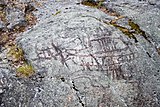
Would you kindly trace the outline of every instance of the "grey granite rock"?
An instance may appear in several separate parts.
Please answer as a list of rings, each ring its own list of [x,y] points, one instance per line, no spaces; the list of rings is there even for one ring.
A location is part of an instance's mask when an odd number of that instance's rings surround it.
[[[14,8],[10,7],[9,9],[8,7],[8,12],[6,14],[6,18],[9,24],[7,27],[11,29],[13,27],[19,23],[23,21],[25,21],[24,14],[25,13],[21,10]]]
[[[152,25],[155,25],[150,29],[145,25],[152,26],[142,22],[144,18],[146,21],[147,19],[151,13],[156,14],[151,10],[154,9],[159,12],[158,8],[150,6],[148,3],[137,4],[142,2],[129,0],[124,2],[130,2],[127,5],[128,12],[124,6],[123,8],[124,0],[118,1],[114,0],[108,4],[107,3],[108,8],[114,9],[127,17],[117,22],[117,23],[129,29],[128,21],[131,17],[136,23],[140,24],[140,27],[150,39],[146,39],[142,34],[133,34],[136,38],[130,38],[113,25],[109,24],[110,21],[115,19],[115,16],[111,16],[95,8],[76,4],[78,1],[70,1],[50,2],[53,0],[48,0],[44,5],[45,8],[39,8],[39,11],[36,13],[39,21],[36,26],[28,31],[23,33],[17,40],[18,45],[23,49],[27,60],[33,65],[36,71],[36,74],[29,78],[18,78],[13,75],[7,77],[9,78],[7,84],[8,89],[4,92],[0,102],[2,107],[48,107],[158,107],[160,102],[160,61],[160,57],[155,47],[159,46],[160,40],[159,42],[158,30],[155,26],[157,25],[158,15],[156,15],[154,19],[151,20]],[[141,16],[139,10],[134,10],[136,5],[140,6],[140,9],[146,8],[146,9]],[[131,10],[128,9],[133,2],[133,5]],[[153,37],[151,36],[151,32],[154,32]],[[144,4],[148,7],[143,7]],[[48,14],[43,14],[48,12]]]
[[[0,28],[3,28],[4,27],[4,23],[0,20]]]
[[[160,27],[159,29],[160,21],[160,7],[159,9],[160,4],[159,0],[155,1],[157,0],[114,0],[107,4],[106,5],[114,10],[118,12],[122,15],[124,15],[128,17],[133,19],[135,22],[139,24],[141,28],[147,32],[147,33],[151,35],[152,38],[156,39],[155,42],[155,44],[159,44],[160,42],[160,35],[159,37],[160,31]],[[152,2],[154,2],[152,3],[156,5],[152,5],[151,1]]]

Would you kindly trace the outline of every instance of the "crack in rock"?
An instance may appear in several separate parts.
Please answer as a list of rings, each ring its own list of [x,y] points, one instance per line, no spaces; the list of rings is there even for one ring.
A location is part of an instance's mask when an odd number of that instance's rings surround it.
[[[79,92],[79,91],[76,87],[74,83],[74,81],[72,81],[72,85],[73,85],[72,89],[76,92],[76,95],[79,101],[79,103],[83,106],[81,107],[85,107],[85,105],[82,101],[79,95],[78,96]]]

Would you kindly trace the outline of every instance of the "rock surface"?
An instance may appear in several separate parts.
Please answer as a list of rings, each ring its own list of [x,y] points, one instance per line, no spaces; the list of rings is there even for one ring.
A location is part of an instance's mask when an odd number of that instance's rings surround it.
[[[109,23],[117,18],[117,16],[107,14],[99,9],[79,4],[80,1],[71,0],[69,1],[57,1],[50,0],[42,2],[42,7],[37,7],[38,11],[36,12],[39,22],[34,27],[20,35],[17,39],[18,44],[24,51],[26,59],[31,63],[36,71],[36,74],[28,78],[18,78],[14,75],[15,73],[7,62],[1,61],[0,70],[0,103],[2,107],[83,107],[156,107],[160,106],[160,57],[158,51],[160,46],[159,27],[159,17],[160,13],[158,1],[152,0],[148,1],[124,0],[114,0],[104,5],[109,9],[115,11],[121,15],[126,16],[124,18],[117,20],[116,24]],[[129,21],[131,18],[135,23],[130,25]],[[123,31],[129,29],[129,33],[128,35]],[[139,24],[138,28],[133,29],[136,24]]]

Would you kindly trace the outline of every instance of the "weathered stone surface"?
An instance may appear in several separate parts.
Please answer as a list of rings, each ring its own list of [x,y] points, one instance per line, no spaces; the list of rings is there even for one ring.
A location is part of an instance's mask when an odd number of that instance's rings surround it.
[[[158,37],[159,38],[160,30],[159,26],[160,24],[160,1],[158,0],[115,0],[105,5],[107,5],[111,8],[118,12],[122,15],[128,16],[128,17],[133,19],[134,21],[140,25],[140,27],[148,33],[155,39]],[[156,44],[158,44],[160,43],[160,39],[158,39]]]
[[[140,25],[140,28],[144,31],[148,38],[146,38],[140,34],[134,34],[137,41],[136,43],[134,38],[130,38],[116,27],[109,23],[110,21],[115,19],[117,16],[111,16],[95,8],[91,8],[86,6],[75,4],[78,2],[67,2],[53,2],[46,7],[42,12],[40,8],[37,14],[40,21],[35,27],[26,32],[17,39],[17,43],[21,46],[25,53],[26,58],[34,67],[37,73],[28,79],[21,78],[17,79],[18,78],[11,74],[7,77],[8,79],[6,84],[7,90],[3,90],[3,94],[1,107],[15,107],[19,106],[36,107],[107,107],[158,107],[160,100],[160,72],[159,74],[160,66],[160,58],[156,49],[159,44],[158,29],[153,27],[152,29],[147,30],[147,27],[141,22],[145,15],[140,16],[139,19],[135,16],[141,13],[133,14],[128,10],[121,13],[131,18]],[[115,9],[116,11],[121,12],[120,9],[125,9],[120,5],[116,5],[121,2],[113,0],[110,4],[107,4],[109,8]],[[127,17],[126,17],[117,21],[118,24],[127,28],[130,28]],[[158,16],[154,16],[157,17],[151,21],[153,25],[157,25]],[[138,1],[134,1],[134,5],[140,5]],[[53,8],[54,12],[46,15],[43,13],[51,12]],[[156,31],[152,37],[150,33]],[[56,7],[57,5],[58,10],[56,15]],[[131,10],[136,13],[136,10]],[[51,6],[56,4],[55,7]],[[130,1],[128,5],[130,6]],[[115,7],[110,7],[112,5]],[[150,14],[146,12],[145,14]]]

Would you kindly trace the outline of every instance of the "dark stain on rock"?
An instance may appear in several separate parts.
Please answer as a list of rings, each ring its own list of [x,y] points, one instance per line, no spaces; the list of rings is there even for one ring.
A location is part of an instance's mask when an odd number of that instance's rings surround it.
[[[74,83],[74,81],[72,81],[72,83],[73,87],[72,87],[75,91],[79,91],[76,87]]]
[[[112,23],[110,24],[117,28],[124,34],[128,36],[130,38],[134,39],[135,41],[136,44],[138,41],[136,37],[134,36],[134,32],[133,32],[126,28],[122,26],[116,25],[118,24],[112,24]]]
[[[8,5],[4,4],[0,4],[0,10],[1,12],[4,8],[5,10],[5,7]]]
[[[65,78],[63,77],[60,78],[62,82],[65,82]]]
[[[93,0],[84,0],[80,3],[87,6],[94,7],[96,8],[98,5],[98,3]]]
[[[148,38],[145,32],[146,31],[141,30],[138,24],[134,23],[130,18],[128,21],[128,25],[132,28],[130,29],[136,31],[133,33],[138,34],[139,34],[145,38],[150,44],[151,42]]]
[[[146,54],[147,54],[149,58],[151,58],[151,54],[150,56],[149,52],[146,52]]]
[[[82,3],[76,3],[76,5],[80,5]]]
[[[3,93],[0,93],[0,107],[2,104]]]
[[[30,4],[27,4],[27,6],[25,6],[25,10],[24,11],[25,13],[29,13],[36,10],[36,8]]]
[[[156,49],[158,50],[157,51],[160,56],[160,47]]]
[[[72,87],[76,92],[76,94],[80,104],[83,106],[81,107],[85,107],[85,105],[82,101],[79,95],[78,96],[78,91],[79,91],[76,87],[74,83],[74,81],[72,81],[72,83],[73,87]]]

